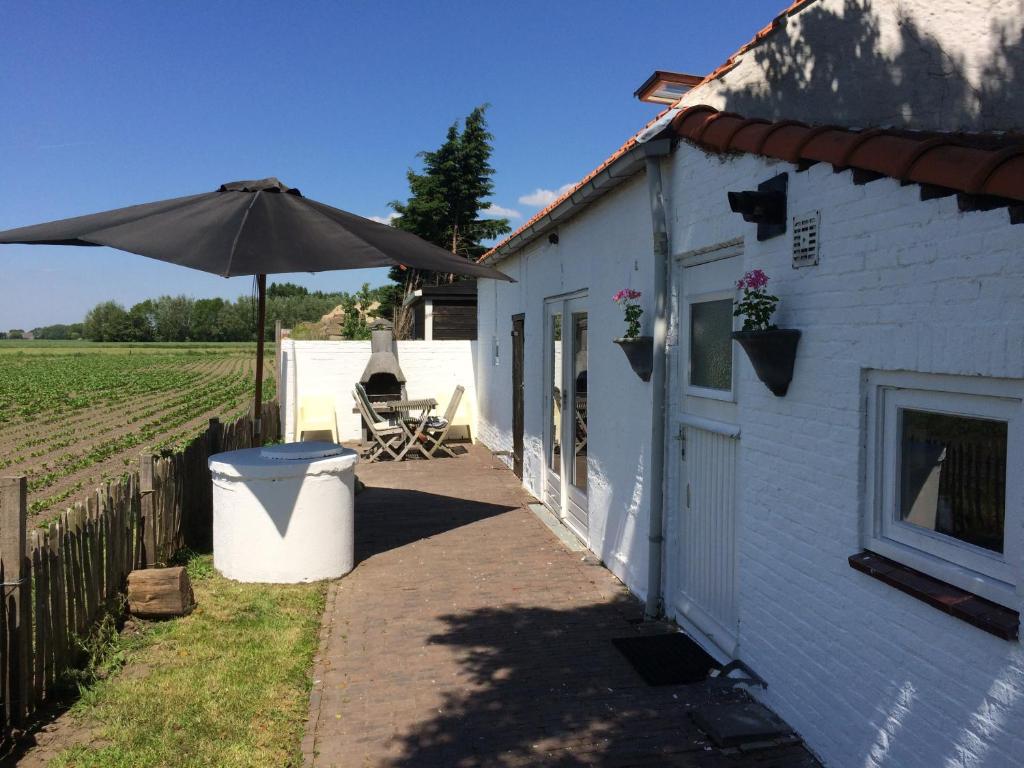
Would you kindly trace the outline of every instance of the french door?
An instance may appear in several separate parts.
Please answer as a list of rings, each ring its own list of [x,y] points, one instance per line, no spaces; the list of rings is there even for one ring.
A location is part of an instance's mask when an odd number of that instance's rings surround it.
[[[678,453],[675,529],[670,551],[670,610],[681,623],[701,634],[727,656],[735,655],[738,643],[737,559],[736,555],[737,473],[740,430],[736,424],[735,349],[730,335],[733,329],[732,304],[740,259],[733,249],[716,258],[703,254],[698,263],[681,263],[674,274],[681,289],[676,316],[679,340],[674,379],[677,390],[675,419]]]
[[[586,541],[589,527],[587,498],[588,462],[588,414],[587,410],[588,372],[588,321],[585,292],[551,299],[545,301],[545,400],[545,468],[544,501],[576,534]]]

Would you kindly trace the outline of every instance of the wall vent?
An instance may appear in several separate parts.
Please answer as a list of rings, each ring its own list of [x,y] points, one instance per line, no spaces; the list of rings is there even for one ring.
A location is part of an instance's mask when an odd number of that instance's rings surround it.
[[[819,240],[820,210],[807,214],[793,217],[792,227],[793,237],[792,267],[797,268],[817,265],[819,261]]]

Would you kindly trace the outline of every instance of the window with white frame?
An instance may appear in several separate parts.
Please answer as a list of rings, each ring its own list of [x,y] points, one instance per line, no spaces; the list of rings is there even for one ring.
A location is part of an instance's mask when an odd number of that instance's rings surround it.
[[[1021,504],[1019,470],[1024,464],[1022,401],[1024,391],[1019,382],[906,373],[871,372],[868,376],[868,495],[867,548],[954,585],[997,602],[1017,606],[1015,593],[1020,557]]]

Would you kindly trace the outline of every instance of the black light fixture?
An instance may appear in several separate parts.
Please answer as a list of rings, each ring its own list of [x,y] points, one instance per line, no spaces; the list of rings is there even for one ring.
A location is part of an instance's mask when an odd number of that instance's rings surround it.
[[[556,245],[559,243],[559,235],[556,233],[551,233],[548,237],[549,244]]]
[[[757,239],[761,241],[786,233],[787,225],[787,203],[788,173],[782,173],[758,185],[757,191],[728,192],[728,198],[731,210],[742,215],[745,221],[758,224]]]

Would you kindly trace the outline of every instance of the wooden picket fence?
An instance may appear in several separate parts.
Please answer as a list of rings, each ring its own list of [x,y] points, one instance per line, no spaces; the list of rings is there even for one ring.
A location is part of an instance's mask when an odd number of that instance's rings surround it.
[[[212,484],[206,460],[213,454],[252,446],[252,419],[247,415],[226,426],[212,419],[209,428],[181,451],[161,456],[141,454],[138,470],[108,483],[65,511],[44,529],[27,530],[27,486],[26,477],[0,478],[0,583],[4,601],[0,611],[0,726],[4,731],[27,722],[62,683],[67,671],[81,664],[84,654],[81,641],[101,618],[122,608],[127,576],[133,569],[165,565],[184,545],[207,552],[212,540]],[[280,437],[279,409],[275,401],[263,405],[262,421],[265,441]]]

